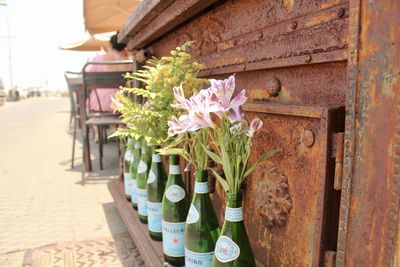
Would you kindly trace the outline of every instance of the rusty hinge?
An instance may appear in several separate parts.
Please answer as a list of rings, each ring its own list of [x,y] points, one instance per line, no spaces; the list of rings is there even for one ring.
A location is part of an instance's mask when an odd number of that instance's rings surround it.
[[[333,133],[332,146],[332,157],[335,158],[335,168],[334,185],[334,189],[337,190],[341,190],[342,183],[343,169],[343,161],[344,141],[344,134],[343,132]]]
[[[324,258],[324,262],[323,266],[326,267],[334,267],[335,265],[336,255],[336,251],[325,251]]]

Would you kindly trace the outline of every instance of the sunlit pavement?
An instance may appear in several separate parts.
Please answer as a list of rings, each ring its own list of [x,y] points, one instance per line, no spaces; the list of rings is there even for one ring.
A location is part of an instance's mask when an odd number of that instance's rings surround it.
[[[127,231],[123,224],[115,207],[107,187],[107,182],[116,177],[117,171],[117,152],[115,143],[110,143],[105,145],[104,171],[99,171],[97,158],[92,157],[94,171],[89,177],[88,182],[83,187],[80,183],[81,175],[81,142],[77,143],[75,168],[71,170],[70,163],[72,140],[71,132],[68,127],[69,113],[69,98],[36,98],[13,103],[7,103],[0,107],[0,201],[0,266],[21,266],[23,262],[27,262],[32,255],[38,255],[39,247],[63,248],[68,241],[72,246],[86,244],[92,240],[102,242],[111,242],[113,236],[125,237]],[[111,266],[120,266],[118,260]],[[58,266],[51,263],[52,259],[48,259],[50,266]],[[97,147],[92,144],[92,148]]]

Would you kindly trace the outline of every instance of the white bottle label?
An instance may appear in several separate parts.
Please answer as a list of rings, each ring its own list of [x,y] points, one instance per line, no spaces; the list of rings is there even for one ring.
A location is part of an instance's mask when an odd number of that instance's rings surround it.
[[[225,214],[225,220],[232,222],[238,222],[243,220],[243,211],[242,207],[236,208],[234,208],[226,207]]]
[[[170,165],[169,168],[169,174],[173,174],[177,175],[175,174],[180,174],[180,165]]]
[[[135,204],[137,204],[137,180],[135,179],[131,179],[132,184],[131,193],[131,202]]]
[[[150,169],[147,181],[147,184],[151,184],[151,183],[155,182],[156,178],[156,177],[153,171],[151,170]]]
[[[199,213],[196,208],[193,204],[191,204],[188,214],[186,222],[187,224],[191,224],[197,222],[199,219]]]
[[[146,216],[148,215],[147,204],[147,190],[145,189],[141,189],[137,188],[137,195],[138,207],[138,211],[139,215]]]
[[[185,196],[185,190],[181,187],[178,185],[172,185],[166,190],[165,194],[167,199],[173,202],[178,202],[184,198]]]
[[[152,157],[152,162],[161,162],[162,160],[161,161],[161,156],[158,154],[153,154]]]
[[[144,161],[140,161],[138,167],[137,171],[139,175],[140,174],[143,173],[147,171],[147,165]]]
[[[222,235],[218,238],[215,248],[215,255],[219,262],[225,263],[236,260],[239,257],[240,253],[240,249],[238,245],[230,238],[226,236]]]
[[[124,172],[124,185],[125,193],[126,195],[130,195],[130,184],[131,176],[129,172]]]
[[[148,215],[148,229],[153,232],[160,233],[162,232],[162,203],[160,202],[152,202],[148,201],[147,203]]]
[[[132,160],[134,156],[128,149],[125,153],[125,157],[124,157],[126,161],[132,162],[130,161]]]
[[[209,192],[208,187],[208,182],[195,182],[194,192],[196,193],[203,194],[207,193]]]
[[[185,248],[185,266],[188,267],[210,267],[212,264],[212,257],[214,253],[214,252],[199,253],[197,252],[190,251],[189,249]]]
[[[173,223],[167,222],[163,220],[162,222],[162,226],[163,250],[166,255],[173,257],[181,257],[185,256],[184,247],[185,224],[185,222]]]

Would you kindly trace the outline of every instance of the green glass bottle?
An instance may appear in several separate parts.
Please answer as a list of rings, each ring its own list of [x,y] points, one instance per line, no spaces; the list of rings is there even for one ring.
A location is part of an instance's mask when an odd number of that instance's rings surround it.
[[[132,184],[131,191],[131,203],[133,208],[137,210],[137,177],[137,171],[141,156],[141,145],[140,141],[136,141],[134,145],[133,155],[130,167],[131,180]]]
[[[147,144],[142,144],[141,151],[141,156],[137,171],[137,175],[136,179],[137,183],[137,193],[138,211],[138,215],[141,222],[147,223],[147,180],[150,167],[151,161],[149,150]]]
[[[211,267],[212,261],[212,257],[214,253],[215,245],[219,236],[219,224],[210,198],[207,179],[207,171],[195,171],[195,182],[194,193],[186,221],[185,238],[185,267]]]
[[[129,138],[127,144],[124,156],[124,189],[126,198],[130,201],[131,201],[131,187],[132,189],[131,177],[130,168],[133,155],[131,149],[131,148],[133,141],[131,138]]]
[[[169,158],[170,161],[169,172],[166,188],[163,198],[162,205],[162,234],[164,258],[167,263],[174,266],[183,266],[185,262],[184,257],[184,241],[185,223],[189,207],[189,200],[188,195],[185,189],[181,173],[180,174],[179,155],[171,155]]]
[[[150,237],[155,240],[162,240],[162,201],[165,189],[167,177],[162,160],[161,155],[156,153],[155,150],[160,147],[153,147],[152,162],[147,181],[147,198],[148,220],[148,226]]]
[[[226,198],[226,203],[225,218],[221,232],[221,234],[218,239],[215,248],[215,252],[212,261],[212,266],[217,267],[221,266],[238,267],[246,266],[247,267],[255,267],[255,261],[243,220],[242,197],[240,193],[234,195],[227,193]]]

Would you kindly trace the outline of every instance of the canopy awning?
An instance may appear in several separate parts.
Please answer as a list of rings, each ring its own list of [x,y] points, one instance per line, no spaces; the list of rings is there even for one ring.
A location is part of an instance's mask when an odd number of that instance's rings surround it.
[[[100,51],[103,46],[104,49],[109,41],[96,39],[92,36],[89,35],[78,41],[72,43],[61,45],[58,47],[63,50],[84,51]]]
[[[91,34],[101,33],[114,31],[118,31],[138,5],[141,0],[84,0],[84,22],[86,30]]]

